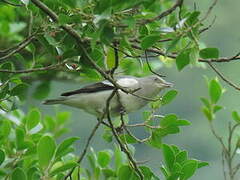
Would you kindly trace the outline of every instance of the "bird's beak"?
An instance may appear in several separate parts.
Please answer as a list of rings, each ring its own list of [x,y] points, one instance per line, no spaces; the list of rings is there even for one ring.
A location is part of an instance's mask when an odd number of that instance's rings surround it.
[[[163,86],[167,88],[169,88],[173,87],[173,84],[168,82],[166,82],[162,83]]]

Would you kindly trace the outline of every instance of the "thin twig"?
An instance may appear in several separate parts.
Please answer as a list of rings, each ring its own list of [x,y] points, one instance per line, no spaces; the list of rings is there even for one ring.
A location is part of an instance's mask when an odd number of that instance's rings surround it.
[[[210,124],[210,129],[212,133],[215,137],[220,143],[222,147],[225,154],[228,154],[228,150],[225,145],[222,139],[223,138],[219,136],[216,132],[213,126],[212,122],[208,123]]]
[[[142,173],[138,167],[135,161],[130,153],[122,143],[115,129],[111,119],[110,112],[109,108],[106,109],[107,113],[107,118],[109,123],[111,127],[112,132],[120,147],[123,152],[124,150],[124,152],[127,156],[129,160],[132,164],[136,172],[141,180],[145,179],[144,178],[143,174]],[[112,92],[115,92],[116,94],[117,89],[116,89]]]
[[[111,70],[111,75],[112,77],[114,73],[117,68],[118,68],[119,64],[119,60],[118,47],[117,48],[118,44],[119,43],[114,42],[113,49],[114,49],[114,53],[115,61],[113,62],[115,62],[114,66]]]
[[[0,0],[3,2],[12,6],[21,7],[25,5],[23,4],[16,4],[6,0]]]
[[[224,159],[225,155],[223,150],[222,153],[222,165],[224,177],[224,180],[227,180],[226,172],[225,167],[225,160]]]
[[[239,87],[232,82],[228,79],[214,66],[213,66],[211,62],[208,62],[208,65],[218,74],[221,79],[231,86],[237,90],[240,90],[240,87]]]
[[[106,113],[108,113],[106,109],[105,111],[102,116],[102,117],[98,119],[98,123],[95,126],[91,132],[90,136],[88,137],[87,142],[85,145],[84,149],[79,158],[77,162],[79,163],[77,164],[80,164],[84,157],[86,153],[92,139],[95,134],[95,133],[103,121],[104,117],[105,117]],[[106,102],[106,108],[109,109],[110,103],[110,102],[114,96],[115,95],[115,91],[114,90],[108,98]],[[68,178],[69,176],[70,178],[75,168],[72,168],[70,172],[64,177],[64,180],[67,180]]]
[[[144,51],[145,55],[146,63],[147,61],[148,68],[150,71],[151,72],[156,75],[160,77],[167,77],[164,75],[162,75],[156,72],[152,69],[150,64],[149,63],[147,52],[148,51]]]
[[[5,55],[1,57],[0,58],[0,63],[1,63],[6,59],[10,57],[16,53],[20,51],[28,45],[30,44],[33,39],[35,39],[35,33],[33,34],[17,45],[13,48],[10,49],[12,50],[3,50],[6,51],[11,51],[9,52]]]
[[[84,157],[86,153],[91,141],[100,125],[101,125],[101,121],[97,121],[99,122],[96,124],[91,132],[90,136],[88,137],[87,142],[85,145],[84,149],[79,158],[77,162],[79,163],[77,164],[80,164]],[[64,180],[66,180],[69,178],[67,177],[71,177],[72,174],[75,169],[76,168],[72,168],[70,172],[64,177]]]
[[[30,11],[29,16],[28,29],[28,36],[31,36],[32,35],[33,21],[33,15],[32,11]]]
[[[130,127],[146,127],[152,129],[158,129],[162,127],[158,126],[152,126],[145,123],[139,123],[137,124],[128,124],[125,126]]]
[[[0,72],[7,73],[17,74],[30,73],[49,70],[54,70],[61,66],[62,66],[69,60],[65,60],[65,61],[55,64],[51,65],[45,67],[37,68],[22,70],[14,70],[0,69]]]
[[[169,15],[179,7],[182,5],[183,1],[184,0],[177,0],[175,4],[170,8],[163,12],[159,15],[153,18],[146,19],[139,23],[139,24],[144,25],[158,20],[162,19],[162,18],[167,16]]]
[[[131,91],[127,90],[116,83],[110,75],[109,75],[103,70],[99,67],[88,53],[86,49],[85,50],[85,45],[82,40],[77,31],[72,28],[71,26],[65,25],[61,25],[60,27],[76,40],[76,42],[78,46],[79,51],[83,53],[82,54],[83,59],[87,60],[92,67],[98,72],[102,75],[103,79],[104,78],[113,84],[117,89],[120,89],[124,92],[128,94],[132,94],[132,95],[148,101],[157,101],[157,99],[153,99],[145,97],[140,96],[134,93],[136,90]],[[45,4],[38,0],[31,0],[33,3],[34,4],[50,17],[54,22],[58,22],[58,15],[52,10],[45,5]]]

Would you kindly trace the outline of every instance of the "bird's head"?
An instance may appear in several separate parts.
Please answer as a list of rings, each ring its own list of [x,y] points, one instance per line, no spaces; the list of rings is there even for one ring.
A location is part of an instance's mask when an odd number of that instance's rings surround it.
[[[166,81],[160,77],[156,75],[152,75],[147,77],[146,78],[145,80],[150,84],[151,84],[156,87],[160,89],[164,89],[166,88],[173,87],[173,84]]]

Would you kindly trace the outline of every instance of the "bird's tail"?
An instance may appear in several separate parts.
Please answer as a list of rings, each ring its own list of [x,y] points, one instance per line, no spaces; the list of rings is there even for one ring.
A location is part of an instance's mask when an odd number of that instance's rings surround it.
[[[43,104],[47,105],[60,104],[65,100],[67,99],[63,97],[61,97],[57,99],[49,99],[44,101]]]

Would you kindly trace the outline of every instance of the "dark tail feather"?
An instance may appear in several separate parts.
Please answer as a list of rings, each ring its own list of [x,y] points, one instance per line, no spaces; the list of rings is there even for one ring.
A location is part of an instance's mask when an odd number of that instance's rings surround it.
[[[62,103],[60,102],[62,102],[67,98],[59,98],[57,99],[52,99],[46,100],[42,103],[46,105],[60,104]]]

